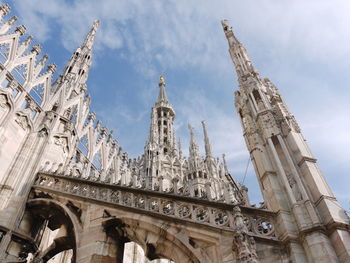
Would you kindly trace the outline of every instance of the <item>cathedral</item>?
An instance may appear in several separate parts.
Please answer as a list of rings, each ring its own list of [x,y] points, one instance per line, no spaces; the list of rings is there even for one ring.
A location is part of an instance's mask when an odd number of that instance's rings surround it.
[[[87,91],[86,83],[91,65],[93,44],[100,21],[95,21],[84,41],[73,53],[69,61],[57,79],[53,79],[56,64],[46,65],[48,55],[38,57],[42,51],[40,45],[31,45],[32,37],[25,37],[26,27],[22,25],[14,27],[17,17],[8,17],[11,8],[6,4],[0,6],[0,153],[0,263],[46,263],[173,263],[298,262],[350,263],[350,232],[349,219],[330,189],[303,137],[301,130],[278,89],[269,79],[261,77],[254,67],[245,48],[236,37],[227,20],[221,22],[239,84],[234,100],[237,113],[240,118],[243,134],[264,200],[260,207],[252,206],[249,201],[247,188],[237,182],[228,169],[224,155],[219,157],[213,155],[206,123],[202,120],[204,150],[201,154],[192,126],[188,126],[190,139],[188,154],[183,154],[182,144],[176,137],[174,122],[176,114],[167,94],[166,80],[161,76],[158,83],[159,91],[150,110],[150,125],[142,156],[131,158],[123,150],[110,129],[102,125],[90,108],[91,99]]]

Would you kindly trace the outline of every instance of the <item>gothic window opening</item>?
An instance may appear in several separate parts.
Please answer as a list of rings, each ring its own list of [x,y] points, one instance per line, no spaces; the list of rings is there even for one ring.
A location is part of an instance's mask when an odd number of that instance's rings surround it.
[[[198,197],[199,193],[198,189],[195,189],[194,192],[195,196]]]
[[[52,110],[53,111],[57,111],[58,108],[58,104],[56,102],[52,107],[51,111]]]
[[[41,83],[33,87],[30,91],[30,96],[35,100],[33,101],[37,102],[40,106],[43,101],[44,93],[44,84]]]
[[[16,98],[19,92],[20,91],[16,88],[14,89],[13,90],[11,96],[14,98]]]
[[[3,43],[1,44],[0,45],[0,63],[4,64],[8,59],[8,55],[10,50],[10,45],[7,43]]]
[[[10,80],[7,78],[5,78],[3,82],[1,84],[2,88],[7,88],[9,83],[10,83]]]
[[[167,154],[168,151],[167,148],[164,148],[164,154]]]
[[[87,156],[89,151],[88,144],[88,139],[87,135],[84,135],[78,143],[78,149],[80,150],[83,155]]]
[[[258,90],[254,89],[256,90],[253,90],[252,95],[253,93],[254,98],[257,103],[262,100],[262,99]]]
[[[102,167],[102,157],[101,152],[97,152],[94,157],[93,160],[92,164],[93,164],[96,169],[100,170]]]
[[[24,64],[17,66],[13,69],[11,73],[12,73],[13,77],[16,79],[19,84],[23,85],[25,83],[27,76],[27,64]]]
[[[34,106],[35,104],[31,98],[27,97],[25,101],[23,103],[21,107],[22,110],[26,110],[29,111],[31,118],[34,119],[35,115],[36,117],[37,111],[35,106]]]
[[[72,69],[72,66],[70,66],[68,70],[68,73],[70,73]]]
[[[72,109],[70,115],[70,121],[75,124],[76,124],[77,120],[77,105],[75,105]]]

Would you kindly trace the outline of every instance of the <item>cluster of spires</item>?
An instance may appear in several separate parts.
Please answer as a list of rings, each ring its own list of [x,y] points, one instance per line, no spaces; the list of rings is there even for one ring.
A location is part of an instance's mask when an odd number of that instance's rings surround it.
[[[91,63],[91,55],[96,33],[100,24],[100,20],[95,20],[91,29],[81,46],[77,48],[65,69],[62,75],[59,76],[54,85],[53,89],[55,92],[55,84],[61,84],[65,77],[71,72],[79,73],[77,81],[81,83],[84,88],[83,90],[77,91],[77,93],[86,91],[85,83]],[[163,76],[160,76],[159,85],[159,95],[156,104],[165,104],[171,108],[174,113],[174,111],[169,103],[165,90],[166,84]],[[190,141],[190,155],[194,157],[199,156],[199,148],[196,141],[193,130],[193,127],[189,124],[188,128],[189,128],[191,138]],[[206,122],[202,121],[206,156],[207,159],[212,158],[211,147],[205,123]],[[13,16],[6,22],[3,25],[0,29],[0,34],[6,33],[17,20],[17,16]],[[10,12],[10,5],[5,4],[0,7],[0,17],[2,18]],[[20,25],[15,29],[21,33],[21,35],[25,34],[26,29],[24,25]],[[23,45],[28,46],[34,37],[30,36],[23,42]],[[32,48],[37,54],[41,52],[41,46],[36,45]],[[48,55],[44,55],[39,64],[42,64],[48,60]],[[56,64],[48,65],[49,70],[54,72],[56,68]],[[84,57],[83,61],[77,61],[78,57],[77,54],[81,54],[84,53]],[[179,138],[178,145],[178,151],[182,156],[181,142]]]
[[[159,85],[159,93],[158,98],[156,102],[156,107],[161,105],[162,104],[166,104],[166,106],[170,108],[173,112],[174,111],[167,97],[166,90],[165,92],[166,85],[165,80],[163,75],[160,75],[159,82],[158,87]],[[196,140],[193,126],[190,124],[188,124],[188,128],[190,135],[190,142],[189,151],[190,157],[192,157],[195,161],[199,156],[199,147]],[[208,134],[207,130],[206,123],[203,119],[201,122],[203,131],[204,139],[205,152],[206,160],[209,161],[213,158],[211,147],[211,145]],[[182,156],[182,150],[181,141],[179,137],[178,142],[178,151],[180,156]],[[225,159],[225,155],[223,153],[223,159],[224,163],[226,163]]]
[[[67,106],[65,102],[79,96],[83,95],[85,101],[82,104],[83,109],[81,113],[76,115],[76,124],[81,131],[85,126],[95,120],[95,114],[89,111],[90,99],[86,92],[86,81],[91,64],[92,50],[97,30],[100,24],[99,20],[96,20],[87,36],[81,46],[76,49],[62,73],[52,85],[51,93],[53,94],[49,104],[52,105],[52,109],[47,110],[54,110],[60,115],[71,119],[72,109]],[[168,100],[165,89],[166,85],[163,75],[159,78],[159,95],[155,107],[167,108],[173,119],[175,112]],[[196,167],[200,161],[199,148],[194,133],[193,128],[190,124],[188,127],[190,132],[189,160],[191,161],[192,165]],[[204,137],[205,153],[205,162],[209,163],[214,160],[211,149],[211,146],[205,122],[202,120],[202,125]],[[175,134],[171,131],[171,138],[166,138],[170,141],[167,143],[177,150],[178,154],[182,159],[181,139],[178,140],[178,147],[176,147]],[[18,18],[13,17],[4,23],[0,29],[0,33],[6,33]],[[2,17],[8,14],[11,9],[6,3],[0,7],[0,16]],[[97,121],[96,130],[106,137],[107,128],[100,126],[100,121]],[[22,35],[25,34],[25,26],[21,25],[15,29]],[[41,46],[37,45],[32,47],[32,51],[37,54],[41,52]],[[21,44],[27,47],[33,38],[30,36]],[[57,67],[53,64],[48,66],[48,70],[53,72]],[[48,58],[46,54],[39,63],[44,65]],[[107,137],[109,142],[114,141],[111,139],[113,130]],[[64,85],[67,81],[71,81],[75,83],[74,85]],[[227,173],[226,162],[223,155],[223,162]],[[152,130],[149,137],[152,138]],[[84,119],[89,120],[84,122]],[[75,73],[73,75],[69,73]],[[165,153],[171,153],[169,151]]]

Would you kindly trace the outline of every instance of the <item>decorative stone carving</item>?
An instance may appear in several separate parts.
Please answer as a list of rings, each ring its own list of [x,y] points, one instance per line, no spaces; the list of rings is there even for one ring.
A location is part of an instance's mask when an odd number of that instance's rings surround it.
[[[234,221],[236,228],[236,230],[234,236],[234,243],[236,250],[237,248],[238,254],[237,260],[238,262],[247,263],[253,263],[258,262],[257,259],[256,248],[254,239],[249,236],[248,234],[248,230],[244,222],[244,218],[239,207],[237,206],[236,206],[233,211],[234,211]]]
[[[67,148],[68,142],[66,137],[54,137],[54,144],[61,147],[64,154],[68,153],[67,152]]]
[[[293,193],[296,200],[297,201],[301,201],[303,199],[302,196],[302,195],[293,174],[291,174],[287,175],[287,177],[288,181]]]
[[[17,118],[16,116],[15,121],[23,130],[27,130],[28,128],[28,120],[26,116],[17,114]]]
[[[267,217],[261,217],[243,216],[241,212],[237,214],[236,209],[233,213],[228,210],[216,208],[214,201],[210,207],[194,205],[191,201],[174,201],[168,198],[156,198],[151,196],[149,190],[143,194],[135,194],[128,192],[127,188],[111,190],[105,186],[105,183],[99,183],[92,185],[86,184],[90,181],[87,179],[73,179],[76,177],[63,177],[52,175],[47,175],[41,174],[35,184],[48,190],[53,189],[61,189],[64,193],[77,196],[81,196],[95,200],[111,203],[115,203],[124,206],[160,214],[166,216],[210,225],[214,227],[238,230],[244,230],[246,234],[251,234],[262,237],[268,236],[274,238],[274,230],[272,220]],[[254,228],[247,228],[247,224],[254,224]]]
[[[7,98],[4,94],[0,94],[0,107],[2,108],[6,108],[8,107],[8,103]]]

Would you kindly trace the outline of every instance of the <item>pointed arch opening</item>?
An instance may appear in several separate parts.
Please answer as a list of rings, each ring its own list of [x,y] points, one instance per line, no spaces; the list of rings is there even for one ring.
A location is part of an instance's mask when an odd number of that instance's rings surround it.
[[[42,198],[28,200],[26,209],[20,228],[31,236],[36,244],[37,250],[28,255],[27,260],[29,262],[41,262],[45,263],[62,262],[76,263],[76,249],[78,237],[77,234],[80,228],[78,220],[69,209],[68,207],[52,199]]]

